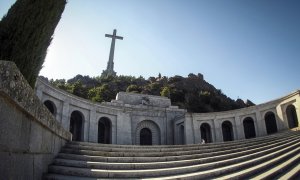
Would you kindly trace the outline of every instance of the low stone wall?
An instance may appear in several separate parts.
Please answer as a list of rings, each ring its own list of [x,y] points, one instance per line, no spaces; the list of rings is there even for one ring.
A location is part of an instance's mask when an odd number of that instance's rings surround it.
[[[42,179],[43,173],[47,172],[48,166],[64,144],[71,139],[71,135],[68,131],[64,130],[60,124],[55,119],[52,115],[36,96],[33,90],[24,78],[14,63],[6,61],[0,61],[0,163],[0,179]]]

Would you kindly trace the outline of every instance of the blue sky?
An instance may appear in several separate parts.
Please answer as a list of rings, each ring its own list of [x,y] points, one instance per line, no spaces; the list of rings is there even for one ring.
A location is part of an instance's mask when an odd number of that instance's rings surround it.
[[[300,1],[295,0],[180,0],[69,0],[60,22],[55,32],[53,41],[49,48],[44,67],[40,74],[49,78],[59,79],[63,78],[68,79],[78,74],[93,76],[99,76],[106,67],[111,40],[103,35],[107,33],[111,34],[117,28],[117,34],[124,37],[123,41],[117,39],[115,55],[115,70],[118,75],[132,75],[137,76],[141,75],[146,78],[150,76],[156,76],[160,73],[168,77],[176,75],[186,76],[190,73],[202,73],[205,79],[233,99],[239,98],[251,100],[255,103],[262,103],[285,95],[299,88],[300,66]],[[0,16],[4,15],[15,0],[1,0],[0,5]]]

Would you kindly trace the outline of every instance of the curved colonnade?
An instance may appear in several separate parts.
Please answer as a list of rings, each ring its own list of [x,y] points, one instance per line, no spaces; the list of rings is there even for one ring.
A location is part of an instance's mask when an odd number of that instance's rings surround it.
[[[236,110],[222,112],[208,113],[187,113],[186,110],[180,109],[174,106],[162,106],[139,104],[127,104],[120,99],[114,100],[112,102],[96,103],[78,97],[63,91],[54,87],[39,78],[36,85],[36,94],[49,110],[63,126],[73,134],[73,140],[78,141],[96,142],[107,144],[124,144],[149,145],[172,144],[185,144],[218,142],[252,138],[256,137],[263,136],[299,126],[300,104],[300,92],[297,91],[281,98],[259,105]],[[171,100],[161,97],[154,96],[130,94],[130,97],[136,96],[144,101],[145,96],[149,99],[154,99],[165,102]]]
[[[202,139],[206,142],[218,142],[252,138],[272,134],[276,132],[299,127],[299,114],[300,116],[299,107],[299,91],[295,92],[281,98],[262,104],[246,108],[235,110],[222,112],[208,113],[191,113],[186,116],[185,123],[187,125],[186,130],[193,132],[186,135],[188,144],[191,143],[200,143]]]

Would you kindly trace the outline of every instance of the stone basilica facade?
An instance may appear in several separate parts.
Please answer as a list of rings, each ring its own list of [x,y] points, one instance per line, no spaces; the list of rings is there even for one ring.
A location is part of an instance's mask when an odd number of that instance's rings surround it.
[[[206,143],[228,141],[263,136],[299,126],[300,106],[300,90],[296,91],[281,98],[262,104],[246,108],[231,111],[208,113],[189,113],[185,110],[171,105],[170,99],[164,97],[121,92],[117,94],[116,99],[110,102],[96,103],[75,96],[52,86],[47,82],[41,79],[37,79],[35,92],[39,98],[65,129],[70,131],[73,135],[72,139],[76,141],[82,141],[99,143],[114,144],[143,145],[164,145],[200,143],[203,138]]]

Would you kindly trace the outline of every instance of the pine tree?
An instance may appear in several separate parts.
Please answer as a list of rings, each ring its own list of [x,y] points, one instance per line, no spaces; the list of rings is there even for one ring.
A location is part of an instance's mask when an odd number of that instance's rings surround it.
[[[48,46],[50,45],[54,31],[60,19],[66,4],[66,0],[17,0],[15,4],[9,9],[8,13],[4,16],[0,22],[0,60],[7,60],[15,62],[18,67],[31,86],[34,87],[35,82],[44,62],[46,55]]]

